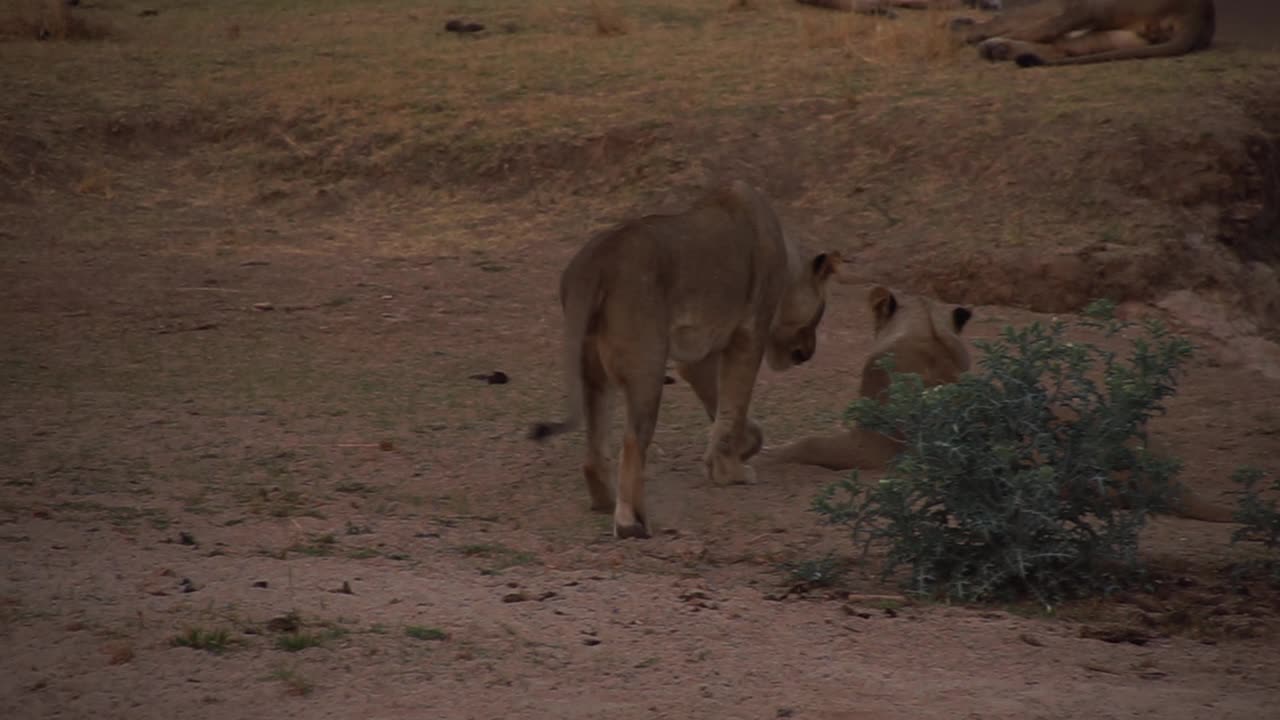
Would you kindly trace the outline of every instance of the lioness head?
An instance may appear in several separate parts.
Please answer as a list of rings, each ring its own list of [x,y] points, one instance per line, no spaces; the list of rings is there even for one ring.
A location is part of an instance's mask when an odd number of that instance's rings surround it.
[[[773,371],[782,371],[792,366],[802,364],[812,358],[816,350],[817,340],[816,331],[825,311],[827,282],[842,261],[838,252],[817,254],[793,277],[770,327],[770,336],[766,348],[767,363]]]
[[[882,286],[876,286],[870,291],[869,300],[875,323],[875,345],[863,369],[861,397],[877,397],[890,386],[890,375],[876,365],[883,356],[893,354],[893,372],[918,374],[926,387],[955,382],[970,368],[970,356],[965,342],[958,336],[972,316],[972,311],[962,306],[942,303],[925,296],[898,294]]]

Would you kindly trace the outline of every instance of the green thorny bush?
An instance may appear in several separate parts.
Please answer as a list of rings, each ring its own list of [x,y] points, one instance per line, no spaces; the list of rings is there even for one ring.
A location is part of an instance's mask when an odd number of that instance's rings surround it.
[[[1260,542],[1271,556],[1263,562],[1251,563],[1253,568],[1269,571],[1272,584],[1280,585],[1280,502],[1274,499],[1264,499],[1260,486],[1266,476],[1262,471],[1254,468],[1241,468],[1232,477],[1233,481],[1242,486],[1243,494],[1234,518],[1243,525],[1232,534],[1231,542],[1250,541]],[[1272,479],[1270,494],[1280,496],[1280,477]]]
[[[1056,319],[1018,329],[1005,326],[998,341],[973,343],[985,356],[957,383],[925,389],[918,375],[892,372],[891,358],[886,359],[892,382],[885,405],[864,397],[851,406],[845,416],[867,429],[901,437],[904,446],[879,483],[863,489],[856,474],[825,489],[813,503],[826,522],[850,526],[855,542],[887,544],[884,577],[910,566],[909,592],[961,601],[1009,600],[1030,596],[1044,604],[1124,587],[1141,577],[1137,537],[1150,512],[1168,509],[1179,462],[1146,451],[1146,423],[1176,391],[1176,370],[1191,355],[1191,345],[1156,322],[1146,322],[1127,359],[1091,344],[1064,341],[1067,324]],[[1096,300],[1077,323],[1113,337],[1133,325],[1113,319],[1114,303]]]

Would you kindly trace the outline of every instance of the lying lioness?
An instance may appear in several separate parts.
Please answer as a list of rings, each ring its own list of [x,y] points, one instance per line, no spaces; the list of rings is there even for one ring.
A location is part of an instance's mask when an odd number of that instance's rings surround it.
[[[883,286],[871,289],[869,300],[875,323],[875,337],[872,349],[863,367],[859,396],[884,400],[892,378],[877,364],[885,355],[892,354],[895,373],[918,373],[925,388],[957,381],[970,367],[970,354],[960,334],[973,313],[963,306],[944,304],[930,298],[895,293]],[[775,448],[766,448],[761,454],[760,463],[790,463],[814,465],[836,470],[882,470],[888,466],[901,449],[901,440],[854,425],[841,433],[806,438]],[[1212,504],[1182,486],[1172,502],[1171,512],[1177,516],[1211,522],[1232,522],[1232,510]]]
[[[614,510],[614,535],[620,538],[648,537],[643,488],[646,453],[656,425],[668,358],[675,361],[678,373],[690,383],[713,422],[705,459],[706,474],[715,483],[747,483],[752,471],[742,463],[759,451],[764,437],[747,413],[762,357],[777,371],[809,361],[816,349],[816,330],[825,310],[827,282],[841,260],[835,252],[803,258],[784,233],[765,195],[739,181],[709,193],[684,213],[643,216],[592,238],[571,260],[561,276],[560,299],[565,318],[564,356],[569,394],[568,417],[564,422],[535,424],[530,436],[537,441],[575,428],[586,414],[587,450],[583,471],[594,511]],[[611,496],[607,441],[610,386],[621,387],[628,408],[615,503]]]
[[[859,397],[884,398],[891,381],[890,375],[877,364],[886,354],[893,353],[894,369],[898,372],[919,374],[925,387],[954,382],[970,368],[970,356],[964,341],[958,337],[973,313],[963,306],[942,304],[928,297],[897,293],[878,285],[870,291],[869,302],[874,319],[875,337],[872,349],[863,366]],[[855,425],[837,434],[805,438],[780,447],[766,449],[760,460],[771,463],[786,462],[821,466],[832,470],[859,469],[869,470],[884,469],[899,452],[902,443],[890,437]]]
[[[965,18],[953,20],[951,26],[965,43],[978,45],[980,55],[990,60],[1013,60],[1021,67],[1044,65],[1066,65],[1181,55],[1210,47],[1215,31],[1215,9],[1213,0],[1046,0],[1040,3],[1021,7],[982,23]]]
[[[939,10],[948,10],[966,7],[984,10],[1001,10],[1003,0],[796,0],[798,3],[827,9],[871,15],[893,15],[892,8],[920,10],[934,9]]]

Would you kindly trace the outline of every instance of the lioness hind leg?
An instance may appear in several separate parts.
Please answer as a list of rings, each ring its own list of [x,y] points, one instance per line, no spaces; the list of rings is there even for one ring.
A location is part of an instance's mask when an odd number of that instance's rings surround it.
[[[718,386],[717,409],[704,461],[709,482],[724,484],[744,484],[754,481],[754,471],[743,464],[742,449],[755,442],[748,429],[748,411],[764,349],[739,330],[722,353],[718,371]]]
[[[720,355],[716,353],[694,363],[676,365],[677,372],[693,389],[707,413],[709,419],[714,423],[717,414]],[[748,417],[745,430],[736,447],[739,457],[744,462],[759,452],[763,445],[763,432],[757,423]]]
[[[607,378],[597,356],[593,351],[589,351],[590,356],[584,364],[585,373],[584,392],[587,450],[586,461],[583,466],[583,473],[591,501],[591,510],[597,512],[608,512],[615,507],[612,489],[612,476],[609,458],[609,430],[611,418],[610,389]]]
[[[1046,52],[1039,46],[1015,50],[1012,57],[1020,67],[1031,67],[1045,64],[1045,62],[1071,57],[1095,54],[1114,50],[1146,47],[1150,43],[1133,31],[1118,30],[1116,31],[1091,32],[1057,41]]]
[[[618,485],[618,495],[614,511],[614,535],[619,538],[648,538],[649,534],[645,512],[644,477],[647,451],[652,439],[658,415],[663,387],[663,372],[660,363],[654,373],[646,373],[627,379],[624,386],[627,409],[627,425],[621,454]]]

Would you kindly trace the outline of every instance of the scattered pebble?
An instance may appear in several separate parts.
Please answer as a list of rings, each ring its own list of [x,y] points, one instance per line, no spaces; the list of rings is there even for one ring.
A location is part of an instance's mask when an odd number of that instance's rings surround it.
[[[264,580],[259,580],[252,583],[252,587],[257,588],[261,588],[265,589],[269,587],[268,581]]]
[[[470,379],[481,380],[485,381],[489,384],[507,384],[509,381],[509,377],[506,373],[496,370],[491,373],[482,373],[470,375]]]
[[[458,19],[451,19],[445,23],[445,31],[463,34],[461,33],[475,33],[485,30],[485,25],[474,22],[468,22]]]

